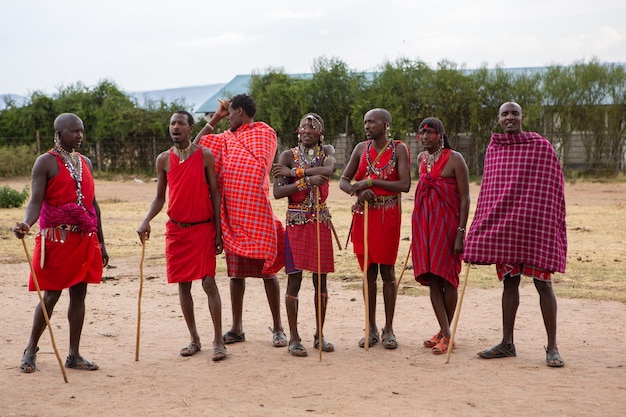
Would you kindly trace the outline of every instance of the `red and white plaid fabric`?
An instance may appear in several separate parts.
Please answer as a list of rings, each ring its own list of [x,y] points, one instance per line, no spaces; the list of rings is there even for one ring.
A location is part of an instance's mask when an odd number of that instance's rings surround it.
[[[268,125],[262,122],[253,122],[240,127],[234,132],[229,130],[219,135],[208,135],[201,138],[199,144],[212,150],[216,160],[216,170],[218,174],[218,184],[221,194],[221,213],[223,240],[225,250],[240,257],[265,260],[263,271],[267,273],[276,272],[279,243],[275,222],[281,223],[273,213],[270,201],[269,186],[269,175],[277,147],[277,139],[275,131]]]
[[[484,172],[475,214],[466,239],[463,259],[467,262],[482,264],[525,264],[551,271],[565,272],[567,245],[565,217],[566,212],[563,174],[559,160],[550,142],[535,132],[523,132],[519,134],[493,134],[485,155]]]

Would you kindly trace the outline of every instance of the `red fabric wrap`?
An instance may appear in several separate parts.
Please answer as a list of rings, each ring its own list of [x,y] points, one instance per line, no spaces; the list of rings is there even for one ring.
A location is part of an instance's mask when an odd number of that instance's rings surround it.
[[[550,271],[565,272],[567,248],[565,216],[566,212],[563,174],[559,160],[550,142],[535,132],[523,132],[519,134],[493,134],[485,156],[484,173],[473,220],[467,235],[463,257],[464,261],[480,264],[526,264]]]
[[[293,267],[297,270],[318,273],[317,223],[313,222],[300,225],[286,226],[286,232],[293,261]],[[329,226],[325,222],[320,222],[320,257],[321,273],[327,273],[334,272],[334,258],[332,232]]]
[[[216,234],[215,225],[213,221],[213,210],[209,188],[205,175],[203,154],[201,149],[197,149],[181,165],[179,158],[174,151],[170,149],[170,169],[167,175],[169,189],[168,194],[168,206],[167,215],[174,221],[180,223],[188,223],[205,222],[186,227],[181,227],[169,220],[166,225],[166,269],[168,283],[188,282],[205,277],[215,277],[216,264],[215,243]]]
[[[368,216],[368,245],[369,263],[389,265],[394,265],[397,257],[400,237],[401,215],[398,204],[388,207],[376,207],[369,203]],[[361,158],[357,172],[354,178],[358,181],[367,178],[391,181],[398,181],[399,177],[396,167],[396,162],[392,163],[388,170],[382,171],[379,176],[369,170],[366,154],[369,148],[371,162],[375,161],[378,154],[374,146],[367,146]],[[364,266],[364,215],[358,211],[353,211],[353,218],[351,238],[353,248],[362,269]],[[385,166],[394,154],[392,146],[388,146],[375,164],[375,168],[379,169]],[[387,190],[375,186],[370,188],[378,196],[390,196],[400,193]],[[396,140],[395,145],[403,142]]]
[[[440,177],[441,172],[448,162],[451,153],[450,149],[444,149],[441,155],[432,168],[431,173],[427,173],[424,160],[420,167],[420,178],[416,189],[412,222],[412,252],[413,268],[416,281],[424,285],[428,285],[428,281],[424,276],[427,272],[443,278],[457,288],[459,284],[459,275],[461,268],[461,257],[454,254],[454,243],[456,239],[460,208],[460,197],[455,177]]]
[[[33,267],[41,290],[59,291],[73,286],[80,283],[100,283],[103,269],[101,252],[96,232],[73,232],[54,229],[57,225],[47,224],[48,220],[42,218],[39,223],[46,225],[36,237],[33,255]],[[59,173],[48,181],[44,197],[44,204],[53,207],[57,207],[75,203],[77,198],[76,189],[76,182],[71,176],[61,157],[51,150],[48,152],[56,157]],[[80,157],[82,165],[82,178],[81,185],[85,208],[92,211],[95,189],[92,174],[86,162]],[[41,269],[41,246],[42,232],[47,236],[45,243],[45,266]],[[36,290],[31,272],[29,279],[29,291]],[[78,221],[71,224],[80,224]]]
[[[218,135],[205,135],[200,140],[200,145],[208,147],[216,156],[218,175],[218,183],[222,197],[221,213],[223,238],[225,250],[239,257],[264,260],[263,274],[275,274],[283,267],[282,250],[283,241],[278,236],[278,232],[285,233],[280,222],[273,213],[270,201],[269,186],[269,175],[277,147],[276,133],[270,126],[262,122],[254,122],[239,127],[234,133],[230,130]]]

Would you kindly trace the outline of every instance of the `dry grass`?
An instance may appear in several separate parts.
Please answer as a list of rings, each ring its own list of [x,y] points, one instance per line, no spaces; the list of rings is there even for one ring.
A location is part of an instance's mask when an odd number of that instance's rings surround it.
[[[567,273],[554,275],[555,291],[559,297],[611,300],[626,303],[626,281],[623,277],[626,254],[626,227],[624,221],[626,210],[626,183],[619,182],[582,182],[570,183],[566,185],[568,237],[569,243]],[[105,234],[112,267],[118,258],[137,257],[140,252],[140,244],[135,231],[150,205],[155,189],[155,183],[115,182],[97,180],[98,196],[103,214]],[[0,263],[19,263],[25,260],[22,245],[18,244],[10,230],[15,222],[23,218],[24,209],[0,209]],[[351,218],[350,209],[353,199],[338,189],[336,181],[331,186],[331,197],[329,202],[334,223],[343,248],[345,244]],[[338,251],[335,245],[336,272],[329,277],[351,287],[360,287],[362,276],[350,245],[347,250]],[[396,269],[399,276],[409,248],[411,214],[413,207],[414,186],[402,199],[403,221],[400,246]],[[150,256],[164,263],[164,223],[166,218],[165,209],[152,222],[152,237],[148,243]],[[470,272],[469,287],[496,288],[500,286],[492,266],[473,266]],[[400,289],[403,294],[426,295],[428,291],[414,281],[412,271],[408,269],[403,276]],[[287,200],[273,200],[273,206],[279,218],[283,218]],[[15,179],[1,182],[0,186],[6,183],[14,187],[22,187],[29,179]],[[471,189],[472,202],[470,220],[474,210],[479,186],[472,184]],[[218,260],[218,275],[227,273],[223,257]],[[523,285],[532,285],[531,280],[523,280]],[[32,235],[27,244],[32,248]]]

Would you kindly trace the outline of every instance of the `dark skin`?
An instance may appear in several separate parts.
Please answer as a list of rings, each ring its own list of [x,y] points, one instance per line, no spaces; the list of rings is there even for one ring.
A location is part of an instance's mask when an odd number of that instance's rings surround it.
[[[393,322],[397,293],[394,265],[389,265],[370,263],[367,271],[370,326],[370,339],[379,334],[375,319],[377,286],[376,282],[379,270],[383,281],[383,294],[385,305],[385,313],[386,319],[382,339],[393,335]],[[343,172],[339,185],[340,189],[351,195],[356,195],[359,201],[374,202],[376,195],[365,178],[352,184],[351,180],[357,172],[359,162],[367,146],[367,142],[360,142],[353,150],[350,159]],[[371,109],[364,117],[364,126],[367,138],[373,140],[373,144],[378,152],[382,151],[389,140],[387,134],[391,119],[389,113],[382,109]],[[396,149],[396,167],[399,177],[399,181],[389,181],[378,179],[372,179],[372,186],[398,192],[408,192],[411,185],[410,170],[408,160],[408,150],[405,144],[397,144]]]
[[[246,113],[243,108],[235,108],[230,105],[230,100],[220,100],[220,105],[216,111],[208,122],[195,137],[194,144],[198,144],[201,137],[213,132],[212,126],[216,126],[222,119],[228,118],[230,131],[235,131],[240,127],[246,124],[254,122],[253,118]],[[243,316],[243,301],[245,293],[245,277],[230,277],[230,289],[233,323],[229,332],[239,335],[244,334],[242,318]],[[277,275],[263,280],[265,290],[273,320],[273,329],[274,334],[284,333],[280,315],[280,289]]]
[[[288,275],[288,282],[285,303],[290,329],[289,350],[298,350],[296,356],[302,356],[307,353],[303,346],[297,347],[301,341],[297,326],[298,296],[302,280],[302,271]],[[273,165],[271,174],[275,179],[273,187],[274,197],[278,199],[293,195],[298,191],[296,183],[287,183],[287,177],[291,177],[291,168],[298,167],[290,149],[281,153],[277,164]],[[322,166],[306,168],[304,173],[310,180],[310,184],[314,186],[320,186],[327,183],[335,171],[335,151],[333,145],[324,145],[323,149],[326,156]],[[322,131],[318,122],[310,119],[302,119],[299,129],[299,135],[302,145],[307,149],[313,149],[319,144]],[[317,301],[319,292],[318,283],[318,273],[312,272],[312,281],[315,289],[314,300],[316,318],[320,314]],[[319,278],[322,294],[327,294],[327,274],[320,274]],[[325,320],[327,301],[327,297],[322,297],[321,316],[322,329]],[[316,329],[315,334],[317,339],[318,330]],[[312,248],[317,247],[313,244]]]
[[[215,248],[216,254],[222,253],[223,247],[221,231],[220,210],[220,195],[218,191],[214,157],[209,149],[202,148],[192,143],[189,152],[189,157],[195,152],[202,152],[204,164],[204,176],[210,192],[214,215],[213,220],[216,229]],[[151,230],[150,222],[162,209],[165,203],[167,184],[167,174],[170,170],[169,155],[169,150],[161,153],[156,160],[157,184],[157,193],[145,218],[137,230],[139,237],[142,242],[149,239]],[[214,355],[222,355],[225,351],[224,343],[222,337],[221,299],[214,277],[206,276],[202,278],[202,286],[208,298],[208,304],[214,328],[214,336],[213,345]],[[194,306],[191,290],[192,282],[183,282],[178,284],[180,306],[191,337],[191,342],[197,346],[201,346],[200,338],[195,321]],[[171,116],[169,130],[174,146],[179,149],[184,149],[190,144],[189,137],[193,129],[185,115],[176,113]],[[184,354],[191,353],[188,346],[180,351]]]
[[[533,279],[534,285],[538,292],[540,301],[540,306],[547,334],[548,342],[546,348],[548,355],[557,355],[560,360],[560,357],[556,341],[557,317],[557,303],[551,281],[544,281]],[[520,276],[506,276],[504,280],[504,285],[502,299],[502,309],[503,337],[501,342],[498,346],[505,348],[514,343],[514,327],[516,315],[519,304],[519,292]],[[522,133],[523,114],[521,106],[514,102],[507,102],[501,105],[498,115],[498,122],[505,133],[509,134]],[[558,360],[552,359],[552,366],[559,365]]]
[[[445,279],[429,272],[426,276],[429,284],[431,302],[443,336],[449,339],[451,335],[450,324],[454,315],[458,297],[457,289]],[[460,203],[458,228],[466,229],[470,204],[468,168],[461,154],[452,150],[448,162],[441,172],[440,176],[446,178],[455,178],[458,188]],[[435,154],[443,140],[443,133],[430,128],[422,128],[418,133],[417,140],[421,142],[424,151],[418,155],[417,163],[419,167],[428,154]],[[463,253],[465,232],[457,229],[453,250],[454,254],[459,256]]]
[[[59,167],[55,156],[46,153],[38,157],[32,169],[31,192],[31,199],[26,209],[23,222],[17,223],[13,230],[16,237],[22,239],[29,232],[31,227],[39,217],[48,183],[59,173]],[[77,369],[89,363],[80,355],[79,348],[85,313],[85,300],[87,289],[87,283],[80,283],[68,288],[70,298],[68,308],[69,336],[69,350],[68,355],[76,359]],[[78,148],[82,143],[84,128],[82,120],[73,114],[66,113],[59,116],[54,123],[56,143],[68,152]],[[41,305],[39,303],[35,310],[30,338],[24,353],[24,358],[35,356],[39,339],[45,330],[46,324]],[[98,221],[97,232],[98,240],[101,244],[102,259],[103,267],[108,265],[109,258],[104,245],[104,240],[102,230],[100,209],[94,196],[93,205],[96,211]],[[44,291],[42,298],[49,316],[51,317],[62,291],[49,291]],[[21,368],[23,372],[29,373],[36,370],[28,365],[22,364]],[[93,170],[91,160],[81,155],[90,171]]]

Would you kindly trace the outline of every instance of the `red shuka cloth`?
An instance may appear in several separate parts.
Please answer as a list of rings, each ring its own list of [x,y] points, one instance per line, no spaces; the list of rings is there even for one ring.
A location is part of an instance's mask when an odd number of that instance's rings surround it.
[[[388,207],[375,207],[369,203],[368,214],[368,245],[369,263],[389,265],[394,265],[396,261],[400,237],[401,215],[398,203]],[[397,161],[386,170],[378,175],[369,172],[366,153],[369,148],[371,162],[375,161],[378,153],[374,146],[367,146],[362,156],[354,179],[358,181],[367,178],[395,181],[400,180],[396,167]],[[364,215],[359,211],[353,211],[353,221],[351,237],[354,251],[362,269],[364,264]],[[391,146],[387,146],[382,155],[376,163],[375,168],[379,169],[385,166],[390,160],[394,152]],[[371,190],[378,196],[392,196],[400,193],[373,186]],[[403,142],[395,141],[396,147]]]
[[[170,219],[178,223],[188,223],[205,222],[187,227],[180,227],[172,221],[166,222],[166,269],[168,283],[188,282],[206,277],[215,277],[216,262],[215,245],[216,232],[213,220],[213,210],[209,187],[205,176],[204,161],[201,149],[197,149],[181,164],[179,158],[174,151],[170,149],[170,169],[167,174],[168,186],[168,208],[167,213]]]
[[[451,150],[446,148],[432,168],[430,173],[427,173],[425,159],[420,166],[420,177],[415,194],[414,208],[412,218],[412,252],[413,268],[416,281],[424,285],[428,285],[428,280],[422,275],[429,273],[442,277],[458,289],[459,275],[461,268],[461,257],[454,254],[454,244],[459,223],[460,197],[455,177],[441,177],[440,175],[449,160]]]
[[[493,134],[485,156],[484,171],[475,214],[465,242],[464,261],[479,264],[525,264],[551,271],[565,272],[567,248],[567,241],[565,217],[566,213],[563,172],[556,153],[548,140],[534,132],[523,132],[518,134]]]
[[[269,190],[269,175],[277,147],[276,133],[270,126],[262,122],[253,122],[241,126],[234,132],[229,130],[221,134],[212,134],[201,137],[199,144],[210,149],[215,155],[219,189],[222,197],[221,206],[222,231],[225,250],[238,257],[264,260],[262,273],[275,275],[284,265],[282,251],[283,241],[277,237],[284,232],[281,223],[272,211]]]
[[[48,226],[41,229],[35,239],[35,246],[33,254],[33,267],[41,290],[59,291],[81,283],[97,284],[101,282],[103,268],[102,257],[96,231],[84,232],[74,232],[57,229],[50,222],[43,211],[39,223]],[[74,205],[77,199],[76,188],[76,182],[71,176],[61,157],[54,152],[48,152],[56,157],[59,173],[48,181],[44,197],[44,204],[54,207],[58,207],[66,205]],[[95,190],[92,174],[84,159],[79,155],[82,167],[82,178],[81,185],[85,209],[92,210]],[[42,232],[45,236],[45,255],[43,269],[41,266]],[[36,288],[31,272],[29,280],[29,290],[35,292]],[[81,223],[77,220],[68,224],[77,225]]]
[[[298,191],[288,197],[289,205],[312,204],[307,214],[312,221],[302,224],[290,225],[287,220],[285,231],[285,252],[290,258],[285,261],[286,273],[298,271],[310,271],[316,273],[327,273],[334,272],[334,259],[332,231],[329,222],[325,221],[322,212],[320,224],[320,267],[318,268],[317,226],[315,218],[316,212],[315,198],[316,194],[314,187],[307,187],[306,189]],[[329,182],[319,186],[320,204],[326,203],[329,192]],[[294,182],[296,178],[291,178],[289,182]],[[289,271],[286,270],[289,264]]]

